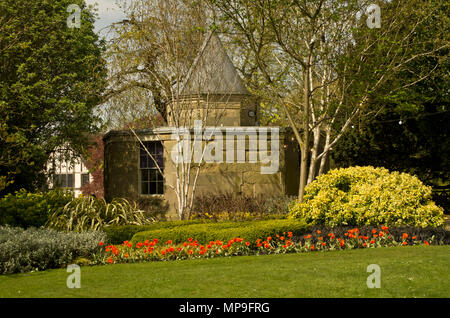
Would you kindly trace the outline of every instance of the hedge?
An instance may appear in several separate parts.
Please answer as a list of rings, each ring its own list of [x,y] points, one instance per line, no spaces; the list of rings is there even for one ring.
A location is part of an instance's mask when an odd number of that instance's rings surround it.
[[[163,242],[171,240],[175,244],[184,242],[191,238],[196,240],[200,243],[206,243],[217,240],[226,241],[236,238],[243,238],[250,243],[254,244],[256,240],[260,238],[264,239],[268,236],[273,236],[287,232],[291,232],[295,235],[299,236],[307,232],[309,227],[303,220],[280,219],[282,220],[270,220],[242,222],[227,222],[215,223],[195,224],[170,228],[140,232],[135,234],[131,241],[134,244],[148,240],[158,239]]]
[[[156,222],[152,224],[148,225],[132,225],[110,226],[105,227],[101,230],[107,235],[107,241],[111,244],[120,244],[127,240],[131,240],[134,235],[139,232],[162,229],[167,229],[182,226],[194,224],[200,224],[207,223],[207,220],[198,220],[180,221],[176,221]]]

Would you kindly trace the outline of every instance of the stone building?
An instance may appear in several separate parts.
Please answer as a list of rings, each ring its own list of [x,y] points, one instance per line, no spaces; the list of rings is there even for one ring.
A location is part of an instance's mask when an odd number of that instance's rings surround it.
[[[298,190],[299,158],[298,146],[290,130],[277,127],[260,127],[258,120],[258,100],[248,92],[217,36],[211,33],[206,38],[177,96],[167,107],[167,118],[168,126],[136,130],[137,137],[130,131],[109,131],[103,138],[105,151],[104,178],[104,188],[106,201],[118,197],[123,197],[142,202],[156,198],[164,199],[169,205],[167,216],[170,220],[178,218],[177,209],[179,201],[175,189],[179,180],[183,153],[190,154],[185,157],[191,168],[189,190],[196,179],[195,194],[200,195],[208,193],[233,193],[237,195],[258,196],[296,195]],[[200,170],[196,176],[196,169],[200,164]]]

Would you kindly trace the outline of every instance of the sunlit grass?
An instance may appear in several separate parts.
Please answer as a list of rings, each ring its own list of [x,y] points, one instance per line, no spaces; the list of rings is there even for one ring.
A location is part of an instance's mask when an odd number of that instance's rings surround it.
[[[350,250],[262,256],[249,256],[193,260],[81,267],[81,289],[69,289],[66,285],[66,279],[70,274],[64,269],[51,270],[40,272],[0,276],[0,297],[128,297],[132,298],[137,297],[199,297],[203,298],[220,297],[287,297],[291,298],[304,297],[450,297],[450,246],[413,246],[407,247]],[[368,264],[378,264],[381,268],[381,289],[369,289],[366,284],[367,277],[371,274],[366,272]]]

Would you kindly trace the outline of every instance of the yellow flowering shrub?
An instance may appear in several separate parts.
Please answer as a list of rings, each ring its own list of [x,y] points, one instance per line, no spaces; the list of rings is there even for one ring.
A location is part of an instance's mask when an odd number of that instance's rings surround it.
[[[306,187],[303,202],[292,205],[289,216],[293,218],[301,218],[310,223],[332,226],[343,225],[378,225],[382,224],[399,226],[406,225],[421,227],[438,227],[444,225],[444,216],[443,209],[437,206],[431,199],[432,187],[425,186],[417,177],[405,173],[391,172],[384,168],[369,167],[354,167],[332,170],[316,179]]]

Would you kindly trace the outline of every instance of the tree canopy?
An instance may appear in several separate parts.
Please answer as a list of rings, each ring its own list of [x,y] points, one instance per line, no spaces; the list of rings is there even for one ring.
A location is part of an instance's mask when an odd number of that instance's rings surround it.
[[[0,4],[0,174],[0,191],[9,192],[19,188],[33,189],[39,186],[45,181],[43,173],[47,159],[58,146],[65,145],[79,153],[86,144],[89,134],[98,130],[99,120],[93,113],[93,109],[98,103],[105,84],[106,69],[102,54],[105,47],[93,30],[95,17],[94,13],[88,9],[83,0],[2,0]],[[70,14],[67,9],[70,4],[76,4],[82,9],[81,13],[80,28],[69,28],[67,21]]]
[[[371,1],[309,0],[304,1],[258,0],[210,0],[219,13],[218,22],[240,47],[249,52],[243,59],[244,70],[253,84],[260,87],[255,92],[263,91],[262,98],[271,109],[264,108],[279,122],[280,116],[293,130],[301,150],[299,201],[303,195],[305,186],[323,172],[329,154],[337,143],[359,119],[380,111],[382,107],[374,107],[368,113],[369,103],[376,96],[392,96],[395,91],[418,83],[429,76],[426,68],[418,67],[417,61],[424,57],[434,57],[448,48],[445,6],[445,1],[393,0],[378,1],[375,7]],[[379,21],[373,24],[373,12],[379,12]],[[394,81],[401,74],[410,74],[402,77],[403,81]]]

